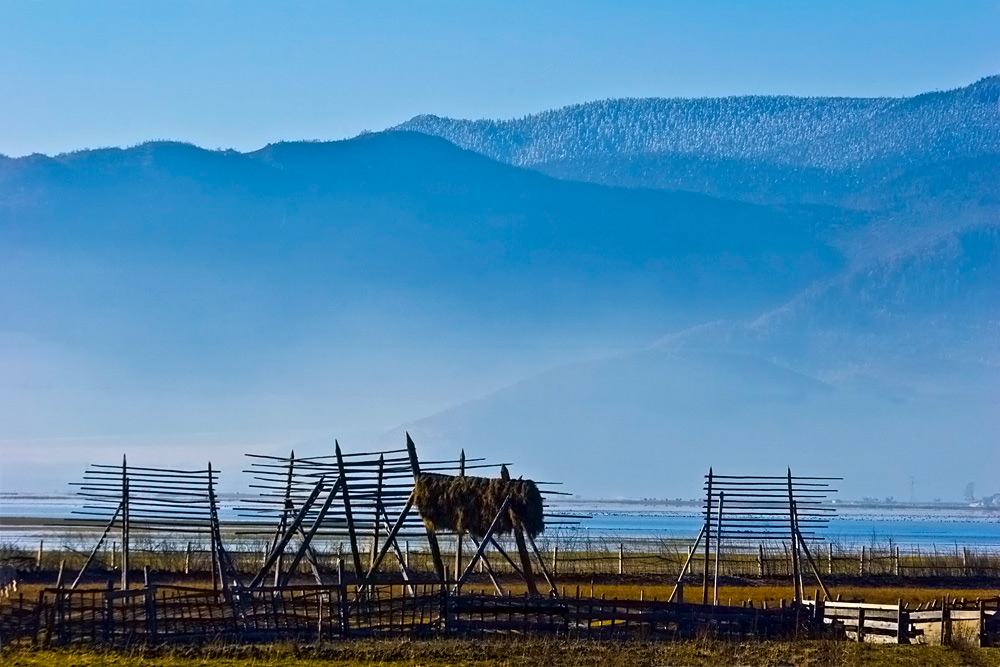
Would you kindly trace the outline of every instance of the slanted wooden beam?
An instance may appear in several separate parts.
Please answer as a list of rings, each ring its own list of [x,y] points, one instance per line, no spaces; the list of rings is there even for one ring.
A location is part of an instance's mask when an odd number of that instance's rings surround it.
[[[396,544],[396,538],[404,523],[406,518],[413,506],[415,491],[411,493],[380,549],[367,573],[363,575],[366,583],[378,568],[390,548]]]
[[[436,573],[442,585],[446,584],[447,580],[447,575],[443,561],[437,537],[433,530],[427,527],[427,538],[432,558]],[[415,483],[420,474],[420,468],[419,461],[417,457],[415,445],[410,435],[406,432],[406,444],[412,472]]]
[[[275,563],[302,523],[324,486],[324,480],[320,479],[317,483],[286,531],[284,535],[279,539],[278,543],[268,556],[258,573],[250,583],[248,587],[256,587],[261,584],[266,574]]]
[[[501,505],[500,510],[495,517],[482,541],[478,546],[477,551],[473,558],[469,563],[457,583],[460,585],[466,580],[473,570],[476,563],[483,557],[486,547],[491,541],[502,517],[507,510],[509,506],[511,498],[509,493]]]
[[[98,552],[106,539],[121,511],[124,503],[120,502],[114,514],[105,528],[101,536],[93,548],[81,569],[71,585],[69,589],[76,589],[84,574],[95,558]]]
[[[683,577],[695,553],[696,552],[701,541],[706,532],[706,526],[702,525],[701,529],[681,569],[670,596],[669,596],[667,601],[669,602],[673,600],[680,586]]]
[[[338,492],[343,488],[344,483],[344,479],[341,475],[337,480],[329,492],[310,529],[302,535],[302,541],[298,550],[292,560],[282,580],[281,585],[287,587],[293,574],[303,556],[310,548],[311,542],[320,527]],[[318,566],[314,573],[318,575]],[[322,584],[321,577],[318,583]]]
[[[484,550],[480,557],[496,590],[499,595],[504,596],[505,592],[498,580],[498,578]],[[478,540],[474,537],[470,536],[473,542],[476,546],[478,551],[481,545]]]
[[[558,594],[558,590],[555,584],[554,579],[549,573],[544,560],[532,536],[528,533],[527,537],[530,545],[536,557],[543,576],[550,587],[550,595],[557,596]]]
[[[830,594],[819,572],[819,570],[809,550],[805,540],[798,528],[797,519],[797,509],[793,500],[792,507],[793,516],[796,518],[795,528],[799,541],[802,547],[803,551],[816,579],[820,586],[826,599],[831,599]]]

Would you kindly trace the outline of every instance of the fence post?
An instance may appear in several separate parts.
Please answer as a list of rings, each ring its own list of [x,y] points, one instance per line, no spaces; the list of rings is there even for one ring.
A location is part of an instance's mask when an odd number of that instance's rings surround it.
[[[895,546],[893,557],[894,555],[893,564],[894,576],[900,576],[900,550],[899,546]]]
[[[909,613],[905,610],[901,599],[899,599],[897,605],[897,632],[896,634],[897,644],[910,644],[909,631]]]
[[[190,572],[190,562],[191,556],[192,546],[190,541],[188,541],[186,547],[184,566],[184,574],[189,576]]]
[[[857,638],[857,642],[864,642],[865,611],[864,606],[858,608],[858,617]]]
[[[44,540],[40,539],[37,553],[36,558],[36,569],[40,569],[42,564],[43,552]]]
[[[986,627],[986,614],[984,601],[980,599],[977,604],[978,610],[978,646],[982,647],[986,645],[985,637]]]
[[[450,635],[451,626],[449,596],[448,586],[442,586],[440,594],[440,611],[441,625],[444,636],[447,637]]]
[[[963,547],[962,564],[962,570],[964,578],[969,576],[969,551],[967,547]]]
[[[113,580],[108,579],[104,596],[104,619],[103,632],[105,641],[110,641],[113,635],[114,629],[114,622],[113,609],[114,611],[112,592],[113,594]]]
[[[951,633],[952,629],[950,604],[946,596],[942,601],[941,620],[941,644],[944,646],[951,644]]]
[[[833,546],[832,542],[828,542],[828,563],[827,574],[832,576],[833,572],[833,561],[834,563],[833,554]]]
[[[624,550],[623,543],[619,543],[619,575],[624,575]]]
[[[862,544],[860,557],[859,562],[859,576],[863,577],[865,574],[865,563],[866,547]]]
[[[552,577],[556,577],[558,574],[558,547],[557,545],[553,547],[551,567],[552,571]]]
[[[147,630],[148,635],[155,641],[157,633],[156,588],[148,585],[148,565],[144,569],[144,573],[146,577],[146,583],[144,596]]]
[[[344,638],[348,637],[350,633],[349,615],[350,611],[348,602],[347,587],[345,583],[338,583],[338,617],[341,637]],[[343,560],[338,558],[338,573],[342,573]]]
[[[758,573],[760,578],[764,578],[765,574],[764,555],[764,551],[762,542],[758,546]]]
[[[684,604],[684,587],[683,582],[678,582],[676,587],[677,589],[675,599],[677,603]]]

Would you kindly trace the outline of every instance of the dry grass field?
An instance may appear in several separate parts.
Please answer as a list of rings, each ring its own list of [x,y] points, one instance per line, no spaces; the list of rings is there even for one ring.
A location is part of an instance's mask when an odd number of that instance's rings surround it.
[[[17,651],[0,654],[5,667],[47,667],[61,665],[77,667],[310,667],[439,667],[455,665],[473,667],[647,667],[671,665],[778,665],[833,666],[864,665],[876,667],[903,666],[956,666],[967,665],[1000,666],[1000,649],[881,645],[823,641],[737,643],[733,642],[693,641],[654,644],[634,642],[603,642],[526,638],[506,638],[502,640],[355,640],[311,646],[280,644],[241,646],[212,645],[199,647],[149,648],[123,652],[106,652],[82,650]]]

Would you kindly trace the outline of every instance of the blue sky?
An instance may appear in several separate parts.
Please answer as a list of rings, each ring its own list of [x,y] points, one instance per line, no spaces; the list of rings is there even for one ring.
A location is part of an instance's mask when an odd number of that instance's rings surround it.
[[[0,2],[0,153],[15,156],[36,152],[48,153],[165,138],[190,141],[206,147],[256,148],[272,140],[308,138],[335,139],[389,126],[421,113],[468,117],[510,117],[592,99],[623,96],[709,96],[751,93],[810,95],[906,95],[961,86],[1000,70],[1000,3],[995,1],[929,2],[900,1],[864,2],[410,2],[342,3],[15,1]]]

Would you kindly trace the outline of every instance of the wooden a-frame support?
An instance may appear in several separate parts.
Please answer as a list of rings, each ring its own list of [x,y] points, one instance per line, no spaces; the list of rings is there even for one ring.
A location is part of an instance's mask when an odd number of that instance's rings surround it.
[[[267,574],[276,563],[293,537],[298,531],[302,523],[323,489],[325,480],[321,478],[315,486],[284,532],[266,558],[261,568],[250,583],[248,587],[259,587]]]

